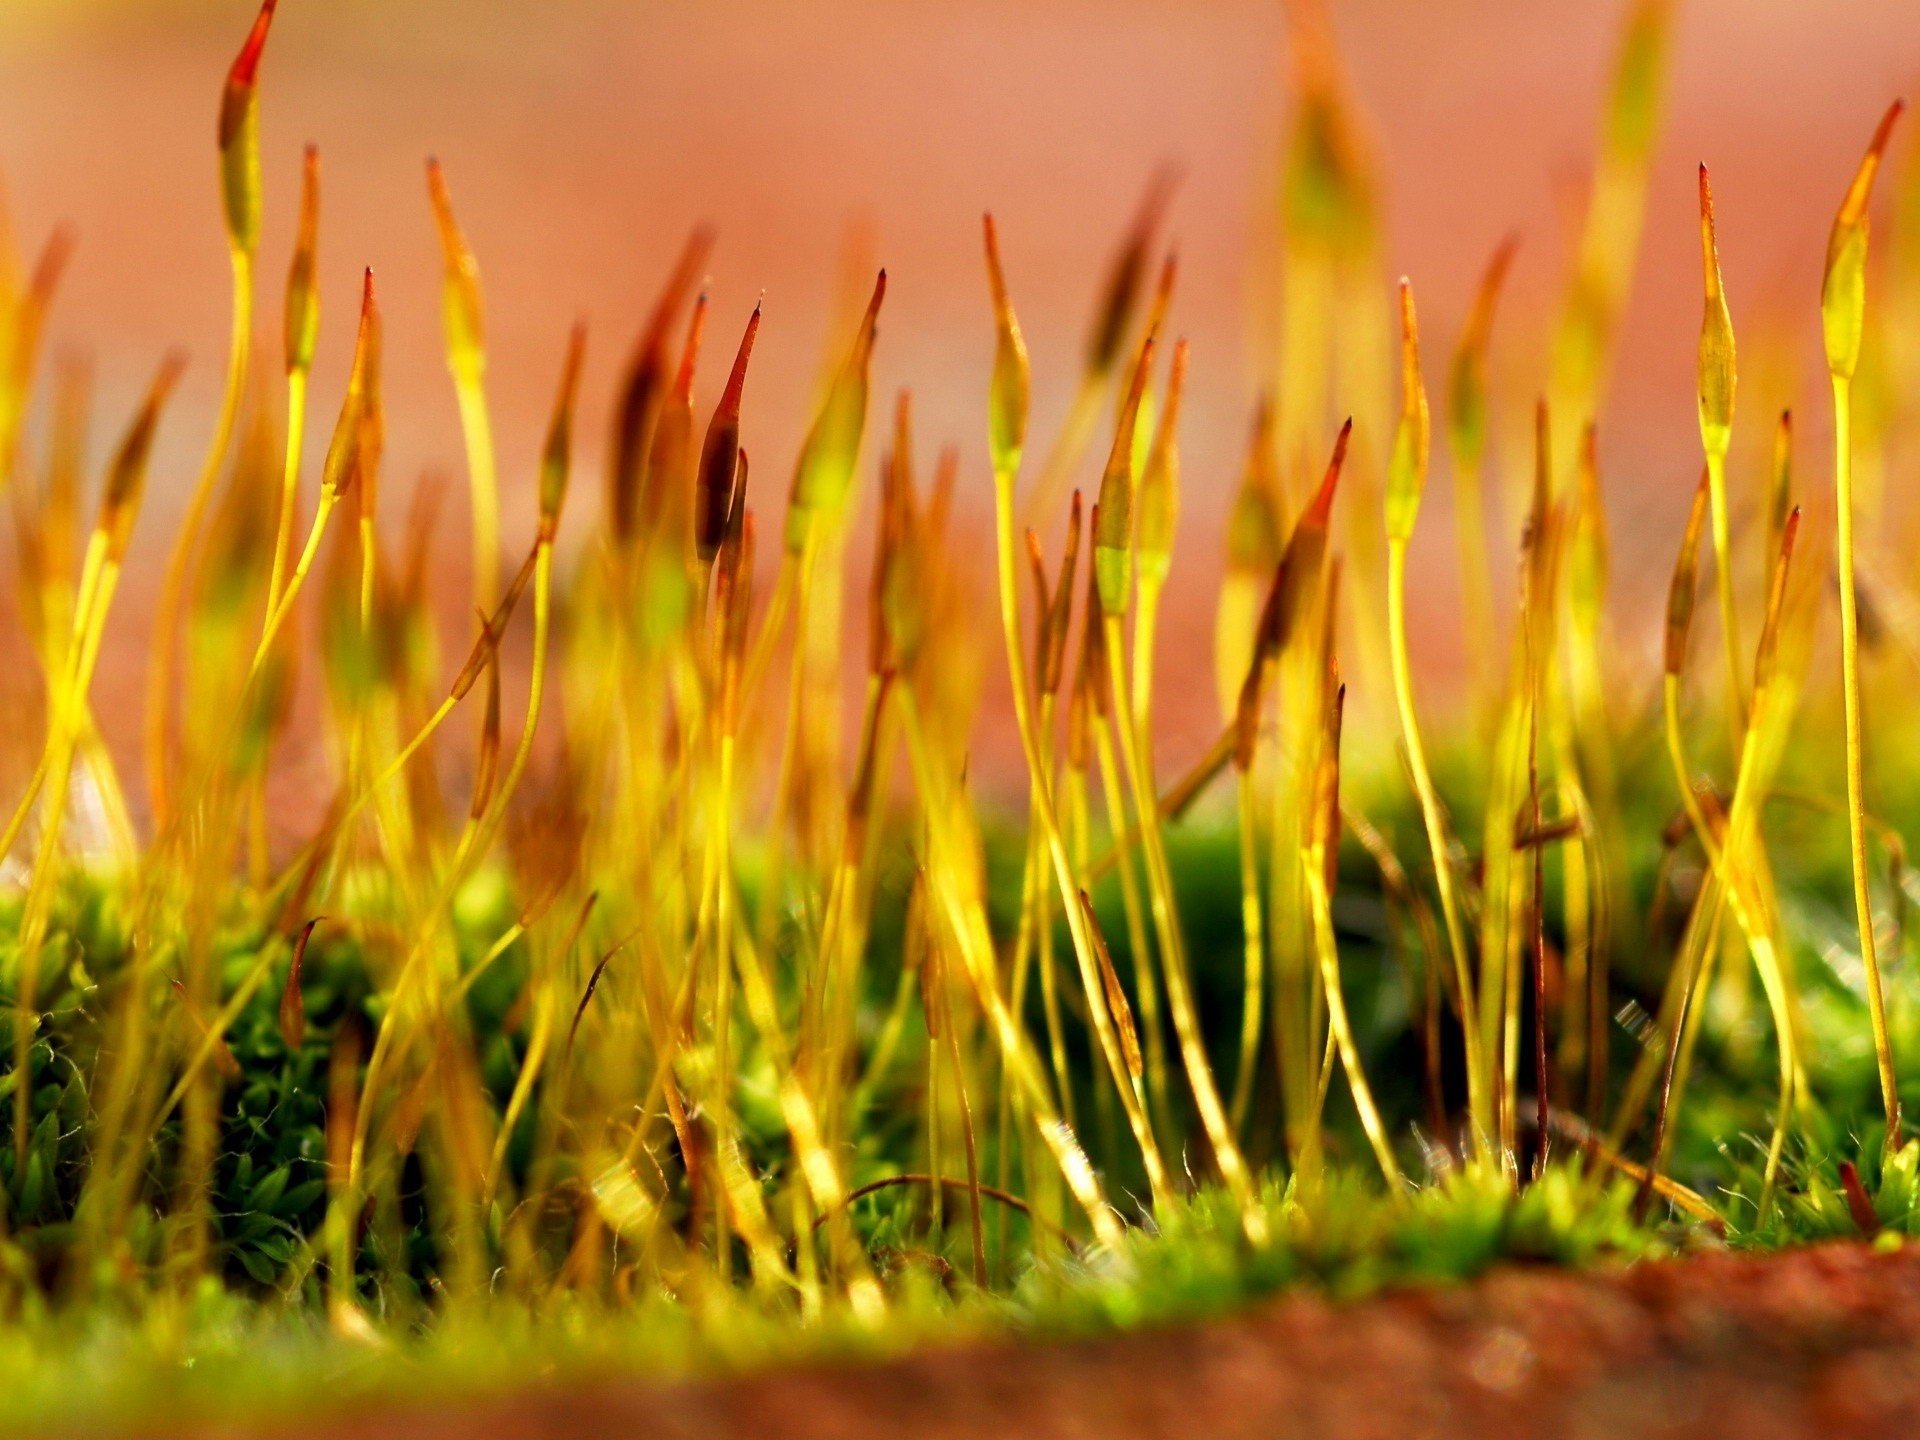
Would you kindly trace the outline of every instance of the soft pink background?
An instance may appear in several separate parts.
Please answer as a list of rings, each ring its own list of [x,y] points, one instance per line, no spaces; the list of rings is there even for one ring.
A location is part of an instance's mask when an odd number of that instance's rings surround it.
[[[763,289],[768,313],[749,389],[745,440],[780,489],[799,438],[849,235],[862,229],[891,274],[875,395],[914,385],[924,443],[963,442],[968,484],[984,494],[981,401],[991,341],[978,256],[978,212],[996,210],[1036,364],[1036,432],[1047,436],[1064,409],[1092,295],[1116,234],[1154,164],[1171,157],[1186,171],[1172,225],[1185,264],[1174,326],[1193,340],[1183,627],[1210,617],[1218,523],[1265,358],[1251,353],[1253,256],[1286,107],[1283,6],[1273,0],[981,0],[966,5],[873,0],[285,0],[265,66],[269,207],[263,300],[274,341],[300,144],[317,141],[326,166],[320,444],[344,368],[359,267],[380,272],[390,330],[394,491],[425,465],[459,470],[458,428],[438,348],[437,258],[420,176],[425,155],[442,156],[489,285],[496,411],[513,544],[529,527],[531,468],[567,328],[577,313],[592,321],[582,498],[597,498],[599,442],[617,358],[690,224],[714,221],[713,333],[724,348]],[[1661,574],[1697,456],[1691,372],[1698,315],[1694,163],[1713,163],[1729,289],[1744,339],[1771,313],[1809,341],[1825,228],[1864,139],[1887,100],[1920,78],[1920,7],[1902,0],[1697,0],[1680,6],[1667,122],[1656,165],[1639,289],[1627,319],[1607,447],[1624,587],[1633,590],[1642,552]],[[249,0],[9,0],[0,7],[0,162],[19,227],[32,244],[59,218],[76,224],[82,245],[52,331],[55,345],[91,347],[114,421],[165,346],[184,341],[196,362],[166,442],[140,550],[152,558],[190,479],[217,392],[227,309],[211,131],[221,74],[250,18]],[[1383,285],[1405,270],[1420,288],[1437,383],[1472,282],[1498,235],[1517,225],[1526,237],[1498,340],[1502,425],[1525,424],[1540,334],[1565,268],[1569,197],[1579,195],[1624,5],[1583,0],[1334,0],[1334,25],[1383,165],[1390,240]],[[1443,483],[1436,484],[1429,593],[1450,598]],[[1749,387],[1742,429],[1757,444],[1768,398]],[[1189,642],[1172,659],[1204,681],[1206,645]],[[1445,670],[1452,627],[1440,623],[1425,646]],[[449,565],[463,565],[465,528],[448,525]]]

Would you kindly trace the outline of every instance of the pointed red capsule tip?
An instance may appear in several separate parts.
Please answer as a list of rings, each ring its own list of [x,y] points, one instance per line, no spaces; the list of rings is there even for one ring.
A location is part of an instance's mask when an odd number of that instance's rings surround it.
[[[729,374],[715,418],[724,415],[738,419],[746,374],[754,343],[761,320],[761,307],[757,304],[749,318]]]
[[[1333,453],[1321,484],[1301,522],[1321,527],[1327,526],[1348,448],[1353,422],[1350,416],[1343,424],[1336,441]]]
[[[1876,154],[1883,154],[1889,142],[1892,130],[1904,111],[1905,100],[1897,97],[1890,105],[1880,121],[1869,148],[1870,152]]]
[[[262,54],[279,0],[265,0],[245,41],[232,66],[229,77],[229,85],[236,90],[250,90],[255,86]]]

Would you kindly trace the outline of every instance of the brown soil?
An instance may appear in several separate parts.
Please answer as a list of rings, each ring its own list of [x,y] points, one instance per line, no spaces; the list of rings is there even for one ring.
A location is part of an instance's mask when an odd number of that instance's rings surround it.
[[[1587,1275],[1507,1268],[1469,1286],[1400,1292],[1353,1305],[1297,1294],[1230,1320],[1077,1342],[976,1344],[869,1366],[825,1366],[671,1385],[612,1382],[535,1392],[462,1410],[400,1408],[310,1421],[274,1434],[270,1440],[593,1440],[614,1436],[669,1440],[825,1440],[829,1437],[1001,1440],[1278,1437],[1637,1437],[1738,1435],[1744,1440],[1841,1435],[1909,1437],[1920,1433],[1920,1247],[1883,1255],[1861,1246],[1828,1245],[1770,1258],[1714,1255]]]

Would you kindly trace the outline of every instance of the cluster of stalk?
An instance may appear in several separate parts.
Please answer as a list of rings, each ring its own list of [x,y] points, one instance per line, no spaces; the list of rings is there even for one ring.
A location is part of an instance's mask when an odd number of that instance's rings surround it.
[[[167,358],[109,462],[93,529],[80,539],[88,376],[69,364],[38,385],[40,338],[69,244],[58,236],[27,275],[0,264],[0,480],[15,508],[22,614],[45,689],[45,737],[0,841],[18,896],[5,963],[9,1230],[35,1158],[35,1092],[56,1000],[87,1010],[88,1158],[72,1187],[69,1275],[93,1285],[146,1261],[171,1279],[219,1265],[216,1178],[238,1018],[271,1003],[286,1056],[325,1055],[324,1194],[279,1283],[353,1329],[417,1272],[408,1239],[428,1216],[433,1291],[705,1296],[737,1283],[813,1315],[839,1303],[877,1319],[903,1268],[1004,1283],[1031,1254],[1118,1241],[1131,1215],[1217,1183],[1253,1244],[1270,1226],[1269,1173],[1302,1188],[1364,1155],[1394,1196],[1409,1184],[1410,1118],[1377,1104],[1336,904],[1344,867],[1381,896],[1404,971],[1428,1162],[1526,1182],[1559,1146],[1599,1184],[1622,1173],[1699,1213],[1712,1207],[1661,1174],[1710,1003],[1762,1007],[1779,1063],[1767,1182],[1808,1093],[1797,970],[1765,837],[1829,579],[1804,536],[1787,421],[1762,485],[1731,468],[1736,360],[1705,169],[1699,182],[1706,295],[1698,401],[1705,466],[1671,584],[1659,715],[1676,817],[1666,849],[1699,857],[1690,890],[1663,866],[1652,914],[1635,913],[1622,830],[1621,709],[1605,616],[1608,557],[1596,417],[1644,205],[1667,16],[1659,2],[1635,8],[1522,484],[1519,546],[1489,557],[1489,416],[1532,399],[1494,395],[1487,355],[1511,241],[1490,262],[1447,377],[1445,426],[1479,710],[1436,767],[1429,755],[1407,584],[1433,446],[1414,291],[1381,285],[1372,183],[1326,39],[1303,6],[1296,124],[1283,198],[1281,381],[1259,406],[1231,509],[1214,645],[1218,739],[1175,766],[1154,743],[1159,620],[1180,525],[1186,344],[1169,331],[1178,267],[1156,254],[1169,188],[1159,179],[1112,263],[1067,422],[1041,464],[1028,466],[1029,359],[992,219],[982,237],[995,348],[985,414],[997,571],[990,582],[956,539],[967,450],[924,464],[909,399],[871,396],[885,272],[829,347],[814,420],[787,472],[741,441],[759,311],[709,316],[706,232],[691,236],[621,363],[591,537],[562,565],[585,331],[570,334],[535,483],[502,488],[492,435],[481,272],[437,165],[426,189],[444,255],[445,350],[466,447],[472,623],[450,638],[431,619],[438,491],[387,523],[379,293],[365,275],[349,378],[317,478],[303,463],[321,316],[321,166],[307,151],[285,284],[279,394],[261,394],[259,69],[275,6],[268,0],[226,83],[217,130],[235,301],[222,404],[163,573],[148,651],[144,797],[130,798],[91,707],[104,638],[179,359]],[[1848,820],[1862,970],[1892,1145],[1902,1133],[1870,878],[1854,535],[1852,389],[1863,351],[1868,199],[1897,109],[1881,127],[1835,221],[1821,305],[1833,388]],[[992,582],[1028,801],[1007,895],[995,894],[968,762],[983,679],[972,613]],[[1169,833],[1207,790],[1236,828],[1240,953],[1195,954]],[[315,654],[331,795],[318,826],[289,846],[268,826],[267,780],[300,738],[297,699]],[[1685,905],[1662,995],[1634,1055],[1613,1055],[1613,957],[1665,935],[1668,905]],[[1686,662],[1708,537],[1726,674],[1713,728],[1691,716]],[[124,906],[115,957],[77,953],[71,904],[91,877]],[[363,966],[371,1000],[309,1017],[316,965]],[[868,1196],[894,1190],[920,1236],[876,1253],[863,1226]],[[1342,783],[1347,730],[1392,760],[1386,779]],[[503,555],[503,499],[531,492],[531,545]],[[1764,608],[1742,616],[1740,568],[1764,552]],[[1202,1004],[1202,971],[1235,977],[1232,1011]],[[871,494],[871,564],[852,563],[848,536]],[[52,421],[38,451],[24,423],[42,387]],[[705,355],[709,327],[738,338],[721,366]]]

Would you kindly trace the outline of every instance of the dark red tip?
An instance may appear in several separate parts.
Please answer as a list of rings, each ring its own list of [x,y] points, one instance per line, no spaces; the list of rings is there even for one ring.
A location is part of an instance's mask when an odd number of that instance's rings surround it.
[[[762,315],[761,304],[756,304],[742,337],[719,404],[719,412],[737,423],[740,414],[745,377]]]
[[[230,71],[228,82],[230,88],[238,90],[250,90],[256,85],[261,57],[279,0],[265,0]]]
[[[1348,448],[1353,422],[1350,416],[1340,430],[1329,464],[1317,493],[1302,518],[1302,523],[1324,528],[1329,522],[1332,505]]]

